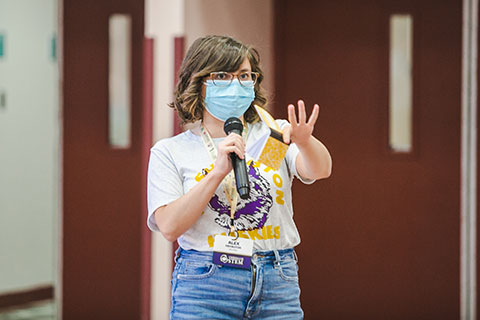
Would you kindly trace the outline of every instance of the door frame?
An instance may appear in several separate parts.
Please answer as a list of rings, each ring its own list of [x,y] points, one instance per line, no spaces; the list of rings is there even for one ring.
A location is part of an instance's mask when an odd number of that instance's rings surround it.
[[[478,0],[463,0],[462,63],[462,105],[461,136],[461,246],[461,260],[460,264],[461,276],[460,291],[461,319],[476,319],[477,294],[476,289],[476,276],[477,266],[476,259],[477,241],[476,237],[477,195],[477,83],[477,67],[478,25]]]

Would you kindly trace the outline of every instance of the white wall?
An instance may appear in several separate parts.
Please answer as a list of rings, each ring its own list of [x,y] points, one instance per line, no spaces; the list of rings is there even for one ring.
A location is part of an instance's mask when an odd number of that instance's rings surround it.
[[[160,0],[146,0],[145,6],[146,36],[155,39],[154,76],[154,102],[153,137],[154,141],[171,136],[173,132],[173,111],[166,105],[173,100],[174,48],[174,36],[183,36],[184,29],[183,10],[183,0],[168,1]],[[151,316],[152,320],[159,320],[168,319],[170,304],[170,283],[172,267],[172,245],[158,233],[154,233],[152,247],[152,271]]]
[[[0,294],[13,291],[27,290],[37,286],[53,285],[57,278],[58,227],[59,175],[59,135],[58,72],[57,63],[51,56],[51,42],[56,30],[56,0],[0,0],[0,33],[6,34],[5,56],[0,59],[0,88],[5,92],[7,104],[5,108],[0,108]]]

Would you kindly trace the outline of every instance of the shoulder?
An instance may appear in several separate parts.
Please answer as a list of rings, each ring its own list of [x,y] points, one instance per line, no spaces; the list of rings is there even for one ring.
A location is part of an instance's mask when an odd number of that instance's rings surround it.
[[[283,130],[284,127],[290,123],[287,120],[283,119],[278,119],[276,120],[275,121],[280,128],[281,129]]]
[[[192,152],[195,153],[199,151],[199,148],[203,147],[200,137],[195,135],[190,131],[186,131],[182,133],[175,136],[159,140],[153,146],[150,151],[152,157],[166,159],[170,159],[167,161],[175,162],[182,159],[189,157]]]
[[[249,124],[249,135],[255,136],[262,136],[268,131],[268,127],[263,121],[259,121],[252,124]],[[275,121],[278,126],[279,126],[280,130],[284,130],[282,129],[287,125],[289,125],[289,122],[287,120],[279,119]]]
[[[266,126],[262,121],[258,121],[254,123],[249,123],[248,126],[248,130],[251,132],[253,132],[257,131],[262,130],[263,127]]]
[[[151,149],[152,152],[166,152],[181,148],[184,148],[198,143],[197,139],[201,138],[196,136],[190,131],[186,131],[172,137],[162,139],[156,142]]]
[[[251,128],[251,130],[261,130],[262,127],[267,126],[263,121],[259,121],[252,124],[249,124],[249,128]],[[283,119],[276,119],[275,122],[280,128],[281,129],[282,129],[287,125],[290,123],[287,120]]]

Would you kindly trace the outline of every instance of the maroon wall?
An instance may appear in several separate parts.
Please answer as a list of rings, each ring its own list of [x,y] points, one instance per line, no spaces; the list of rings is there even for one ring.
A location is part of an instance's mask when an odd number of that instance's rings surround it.
[[[275,2],[276,64],[276,101],[275,116],[286,118],[286,106],[300,98],[305,99],[309,113],[314,103],[320,104],[320,114],[314,134],[324,142],[330,150],[333,158],[333,172],[331,178],[307,187],[295,181],[293,194],[295,217],[303,241],[298,248],[303,305],[307,319],[458,319],[460,314],[460,132],[461,106],[462,2],[454,0],[435,1],[429,0],[377,0],[295,1],[279,0]],[[389,16],[394,13],[411,13],[414,19],[413,90],[414,151],[407,156],[398,156],[387,145],[389,92]]]

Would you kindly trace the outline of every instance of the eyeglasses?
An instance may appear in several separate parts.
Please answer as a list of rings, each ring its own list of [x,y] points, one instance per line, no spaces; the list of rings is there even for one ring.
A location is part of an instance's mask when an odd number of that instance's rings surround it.
[[[243,72],[238,74],[234,74],[230,72],[210,72],[210,79],[215,86],[225,87],[230,85],[236,76],[240,84],[245,87],[253,87],[255,84],[259,76],[259,72]]]

